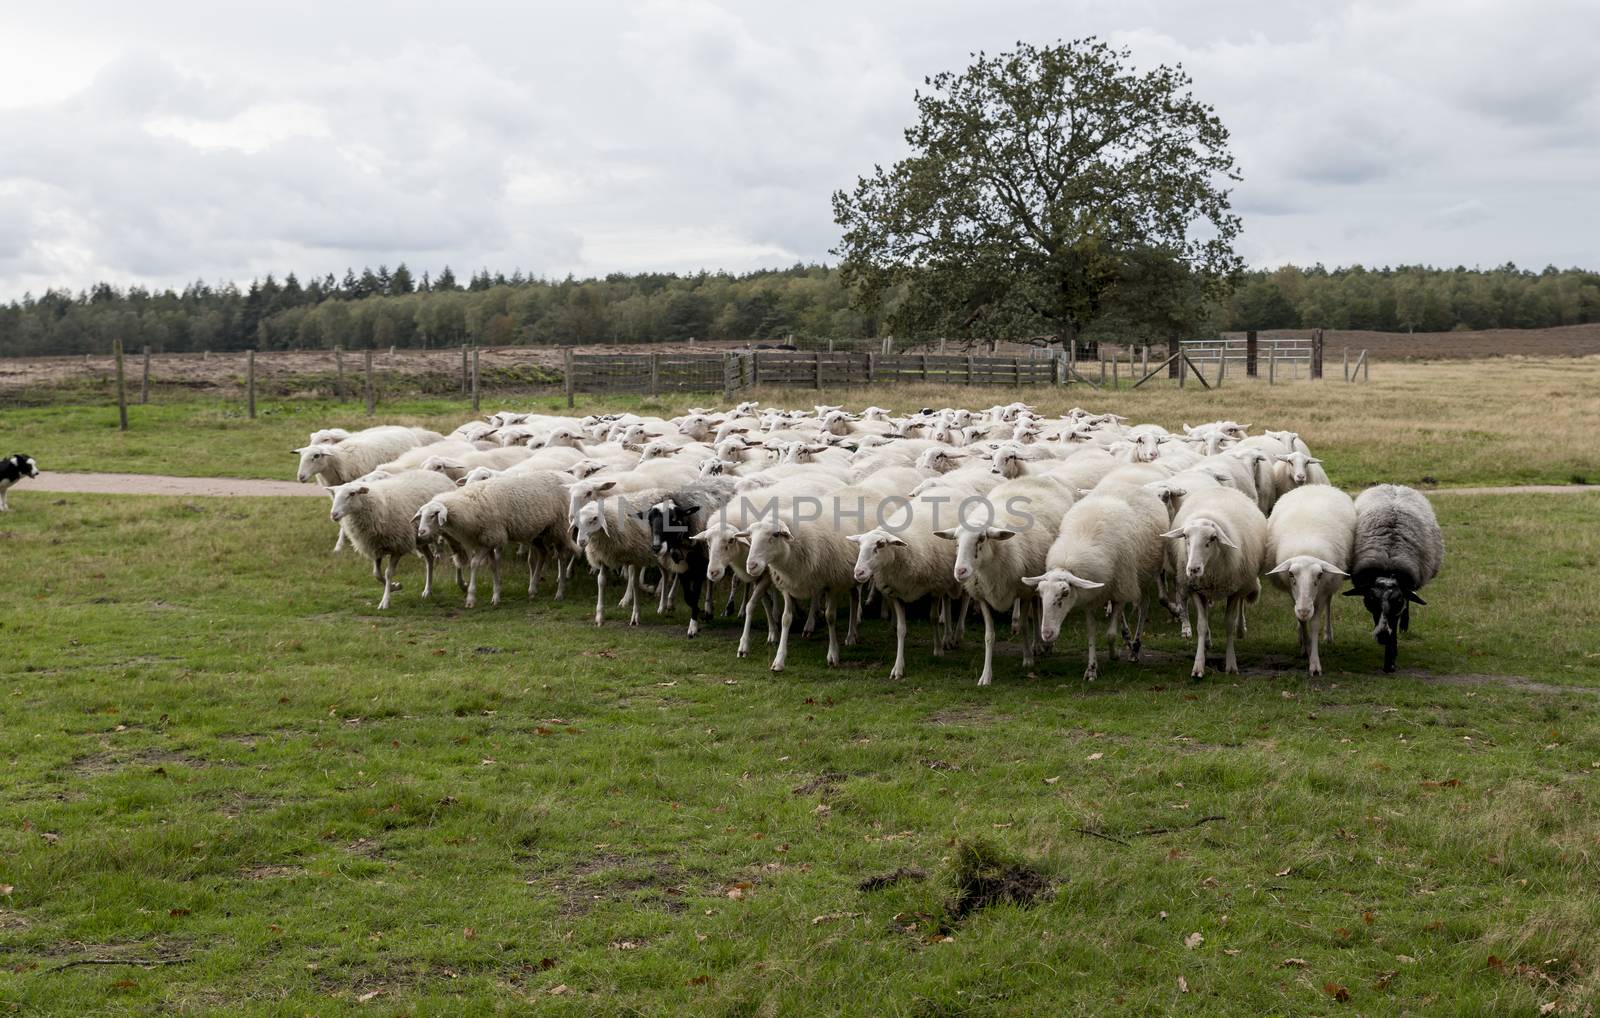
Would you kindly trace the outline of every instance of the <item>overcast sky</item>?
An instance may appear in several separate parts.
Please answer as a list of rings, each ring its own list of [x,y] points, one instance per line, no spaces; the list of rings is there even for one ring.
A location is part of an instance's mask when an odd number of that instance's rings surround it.
[[[444,265],[557,275],[642,270],[745,269],[831,259],[830,192],[901,153],[914,90],[924,75],[965,66],[969,51],[1096,34],[1130,47],[1138,64],[1181,61],[1230,129],[1244,180],[1235,191],[1248,263],[1600,265],[1600,1],[1380,1],[1196,0],[737,3],[706,0],[440,5],[401,2],[127,3],[52,2],[0,5],[0,299],[102,279],[167,284],[406,262],[418,273]]]

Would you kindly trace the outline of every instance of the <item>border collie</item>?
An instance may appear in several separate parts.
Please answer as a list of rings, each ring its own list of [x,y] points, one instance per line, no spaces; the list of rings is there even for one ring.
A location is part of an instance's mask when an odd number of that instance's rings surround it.
[[[35,461],[32,457],[19,453],[0,461],[0,511],[9,511],[7,500],[7,491],[12,485],[25,478],[36,478],[39,472]]]

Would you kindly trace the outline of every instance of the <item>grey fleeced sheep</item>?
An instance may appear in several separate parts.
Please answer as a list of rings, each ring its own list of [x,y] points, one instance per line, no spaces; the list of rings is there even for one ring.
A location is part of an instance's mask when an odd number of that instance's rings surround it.
[[[1445,556],[1443,536],[1431,504],[1420,492],[1408,487],[1386,484],[1367,489],[1354,500],[1357,517],[1350,569],[1354,589],[1346,592],[1346,596],[1362,596],[1374,622],[1374,637],[1384,648],[1384,671],[1394,672],[1397,655],[1397,633],[1409,629],[1409,605],[1426,603],[1416,593],[1438,574]]]

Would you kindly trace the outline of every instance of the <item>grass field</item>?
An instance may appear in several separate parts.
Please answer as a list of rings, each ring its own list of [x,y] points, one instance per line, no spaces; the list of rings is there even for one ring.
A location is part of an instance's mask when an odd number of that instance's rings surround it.
[[[561,604],[512,594],[502,609],[465,612],[453,587],[429,604],[416,599],[419,567],[383,616],[366,566],[326,554],[334,533],[320,499],[195,500],[47,494],[20,485],[0,523],[4,791],[0,793],[0,1010],[47,1014],[962,1014],[1401,1014],[1586,1013],[1600,988],[1600,794],[1599,495],[1439,498],[1450,558],[1401,653],[1402,674],[1384,677],[1355,599],[1337,599],[1338,636],[1314,685],[1296,667],[1286,599],[1268,591],[1240,651],[1245,676],[1187,680],[1187,646],[1164,619],[1142,665],[1113,664],[1086,687],[1078,627],[1030,675],[1003,649],[994,687],[975,687],[982,641],[936,661],[916,627],[907,681],[889,683],[890,627],[874,621],[837,671],[823,667],[820,640],[798,641],[783,677],[734,656],[735,625],[723,619],[696,640],[648,611],[643,629],[591,626],[592,582]],[[1372,387],[1226,387],[1221,394],[1097,393],[1093,404],[1170,423],[1227,415],[1256,424],[1298,424],[1341,484],[1428,474],[1445,483],[1556,481],[1593,469],[1585,443],[1528,439],[1529,418],[1579,435],[1595,362],[1527,366],[1526,388],[1507,395],[1473,371],[1383,366]],[[136,408],[133,433],[108,431],[105,410],[33,410],[0,414],[0,441],[57,468],[285,477],[309,428],[345,419],[318,405],[273,405],[254,423],[223,404]],[[452,404],[412,404],[406,418],[453,426],[464,414]],[[900,407],[942,397],[912,389],[892,394]],[[1049,410],[1083,394],[1028,393]]]
[[[1133,391],[1041,388],[955,390],[964,405],[985,406],[1023,397],[1051,416],[1079,404],[1177,428],[1180,423],[1227,417],[1256,426],[1294,425],[1341,483],[1354,488],[1380,480],[1415,484],[1466,485],[1600,482],[1600,451],[1583,437],[1593,423],[1600,357],[1376,365],[1367,385],[1293,383],[1276,386],[1230,378],[1219,391],[1179,390],[1164,380]],[[296,461],[289,450],[303,445],[310,431],[327,426],[362,427],[372,423],[357,405],[310,401],[262,401],[258,420],[249,421],[239,401],[191,400],[172,404],[129,407],[131,431],[117,432],[115,407],[80,406],[16,409],[0,412],[0,448],[34,454],[43,469],[175,473],[187,475],[291,478]],[[747,396],[770,401],[846,403],[857,408],[874,402],[903,411],[951,401],[952,391],[937,387],[903,386],[875,390],[757,391]],[[378,408],[380,421],[426,424],[447,431],[471,416],[460,401],[403,401]],[[583,398],[578,413],[621,409],[669,415],[717,398],[693,393],[652,400],[636,398]],[[484,409],[511,408],[565,412],[564,399],[550,396],[485,399]]]

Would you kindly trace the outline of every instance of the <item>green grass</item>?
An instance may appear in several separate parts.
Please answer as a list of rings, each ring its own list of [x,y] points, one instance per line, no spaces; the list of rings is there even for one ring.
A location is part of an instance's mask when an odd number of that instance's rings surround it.
[[[588,625],[592,594],[464,612],[455,590],[422,604],[414,565],[394,610],[379,617],[366,566],[326,555],[333,535],[321,500],[199,500],[55,496],[22,488],[0,522],[4,786],[0,814],[0,1008],[54,1014],[666,1014],[1532,1013],[1554,999],[1577,1014],[1600,988],[1597,877],[1600,655],[1600,548],[1592,497],[1440,498],[1451,556],[1401,653],[1402,676],[1382,676],[1354,599],[1339,599],[1338,639],[1315,686],[1294,669],[1286,600],[1269,591],[1241,648],[1247,675],[1188,682],[1185,647],[1164,620],[1145,664],[1115,663],[1086,688],[1077,630],[1029,676],[1007,651],[991,688],[975,687],[979,644],[935,661],[918,625],[908,681],[889,683],[887,627],[874,621],[840,670],[825,669],[818,641],[799,641],[781,678],[735,656],[727,620],[692,642],[648,613],[644,629]],[[953,918],[954,872],[973,856],[999,857],[1043,873],[1051,888],[1032,908],[1005,903]],[[188,958],[167,967],[55,966],[85,958]],[[904,866],[928,877],[865,893],[858,883]]]

